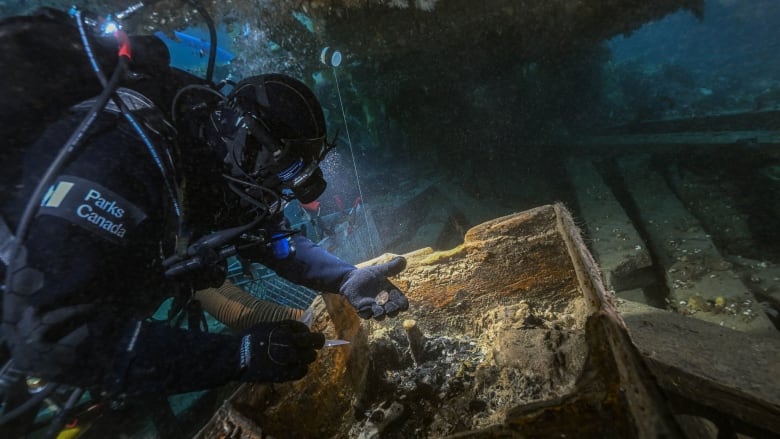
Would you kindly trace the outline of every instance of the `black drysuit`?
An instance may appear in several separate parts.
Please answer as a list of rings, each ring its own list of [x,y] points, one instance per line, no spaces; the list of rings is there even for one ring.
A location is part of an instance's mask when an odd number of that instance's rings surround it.
[[[17,367],[55,382],[119,392],[161,392],[174,393],[214,387],[239,378],[239,336],[206,333],[179,329],[146,318],[177,289],[188,291],[193,277],[177,282],[165,278],[161,261],[173,252],[177,219],[159,162],[170,176],[185,177],[183,210],[195,238],[204,233],[245,224],[252,215],[223,187],[220,156],[203,147],[191,118],[179,127],[180,152],[175,154],[169,141],[146,129],[161,154],[156,162],[146,146],[120,113],[105,109],[88,132],[84,146],[61,171],[43,200],[24,242],[26,265],[15,274],[10,299],[4,301],[2,332]],[[345,275],[355,269],[299,235],[293,237],[296,252],[290,258],[277,260],[262,246],[247,250],[242,256],[267,265],[288,280],[323,291],[337,293]],[[20,187],[0,201],[0,212],[13,230],[17,225],[19,214],[47,166],[89,108],[87,104],[49,125],[40,137],[25,150]],[[125,85],[146,94],[159,108],[167,112],[174,90],[187,83],[198,79],[165,67],[155,66],[155,75]],[[265,219],[256,227],[273,231],[286,225],[280,212]],[[151,120],[150,127],[162,127],[148,110],[139,120]],[[61,32],[75,39],[75,32],[66,26]],[[42,332],[40,322],[48,322]]]

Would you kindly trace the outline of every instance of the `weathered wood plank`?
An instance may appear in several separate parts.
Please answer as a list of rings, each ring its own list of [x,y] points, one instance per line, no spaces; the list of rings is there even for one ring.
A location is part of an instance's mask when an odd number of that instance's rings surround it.
[[[749,146],[780,146],[780,131],[756,130],[754,131],[731,131],[660,133],[656,134],[633,134],[602,136],[590,136],[582,137],[573,142],[578,145],[586,145],[599,147],[608,146],[635,147],[640,146],[654,146],[661,150],[665,147],[670,151],[678,151],[681,146],[719,146],[731,144]]]
[[[652,168],[649,154],[640,154],[625,157],[618,162],[624,183],[632,198],[643,223],[653,253],[663,268],[670,297],[675,306],[686,308],[698,318],[755,333],[777,334],[776,329],[760,307],[752,293],[731,269],[731,264],[724,260],[719,251],[700,223],[685,207],[669,187],[663,177]],[[715,312],[708,312],[709,305],[723,302],[723,306]]]
[[[576,195],[581,215],[590,238],[589,247],[598,261],[605,284],[609,288],[619,291],[645,286],[642,281],[648,277],[642,277],[642,271],[650,268],[652,264],[649,252],[630,219],[591,161],[584,157],[570,159],[565,166]]]
[[[619,301],[618,309],[629,330],[632,339],[646,360],[662,388],[671,393],[704,406],[724,416],[732,416],[748,424],[759,427],[780,435],[780,341],[775,337],[762,337],[737,331],[631,301]]]

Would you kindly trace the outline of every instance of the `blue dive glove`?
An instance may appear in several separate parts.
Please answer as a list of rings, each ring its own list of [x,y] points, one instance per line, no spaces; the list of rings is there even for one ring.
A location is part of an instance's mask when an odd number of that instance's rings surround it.
[[[356,269],[346,274],[340,286],[340,293],[345,296],[356,310],[361,318],[382,320],[387,316],[394,317],[401,311],[407,310],[409,305],[407,298],[397,287],[387,280],[387,277],[396,275],[406,268],[406,261],[403,257],[397,256],[388,262],[374,266]]]
[[[292,320],[286,320],[279,322],[269,322],[257,324],[244,332],[239,345],[240,355],[240,367],[239,380],[246,382],[281,382],[300,379],[308,373],[308,365],[317,358],[316,350],[323,347],[325,340],[324,334],[310,332],[309,328],[301,322]]]

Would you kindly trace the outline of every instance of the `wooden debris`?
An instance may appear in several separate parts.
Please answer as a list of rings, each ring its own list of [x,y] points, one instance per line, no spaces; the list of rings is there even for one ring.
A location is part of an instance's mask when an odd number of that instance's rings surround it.
[[[328,349],[322,353],[307,377],[297,382],[274,387],[274,392],[247,386],[232,399],[234,406],[271,436],[320,437],[347,437],[364,410],[380,398],[383,407],[405,405],[403,420],[395,421],[392,428],[404,435],[480,437],[495,437],[496,431],[511,435],[559,435],[587,431],[599,436],[636,432],[636,437],[680,437],[680,430],[629,337],[601,282],[598,270],[568,212],[562,205],[549,205],[489,221],[469,230],[463,244],[447,252],[422,251],[407,255],[407,269],[393,280],[408,293],[412,306],[403,318],[414,318],[430,338],[467,336],[482,353],[476,370],[466,382],[465,393],[451,392],[428,400],[428,407],[442,406],[424,418],[415,418],[415,398],[402,399],[403,391],[387,389],[378,395],[366,383],[377,384],[390,360],[371,365],[370,348],[395,330],[404,332],[397,320],[359,324],[349,320],[351,309],[339,296],[325,296],[331,303],[326,314],[324,304],[317,304],[315,324],[330,336],[354,341],[349,350]],[[380,377],[367,378],[367,369],[378,370]],[[264,396],[239,405],[238,400],[250,401],[257,392]],[[444,357],[429,364],[446,363]],[[206,429],[199,437],[211,437]]]
[[[757,437],[769,437],[780,432],[780,376],[777,369],[780,364],[780,340],[776,337],[762,337],[733,330],[634,302],[624,301],[617,306],[627,326],[632,339],[639,349],[660,385],[668,395],[672,396],[673,407],[676,413],[708,417],[724,428]]]

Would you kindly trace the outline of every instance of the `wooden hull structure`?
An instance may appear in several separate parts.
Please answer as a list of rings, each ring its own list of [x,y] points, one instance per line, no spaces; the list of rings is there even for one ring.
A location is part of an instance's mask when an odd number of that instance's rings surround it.
[[[409,293],[411,309],[399,318],[376,322],[360,321],[340,296],[324,295],[315,300],[315,327],[331,337],[352,341],[347,347],[324,349],[306,377],[299,381],[275,386],[243,385],[223,405],[196,437],[402,437],[406,436],[475,438],[518,437],[731,437],[738,433],[754,437],[780,435],[780,383],[776,373],[780,358],[780,341],[775,337],[758,337],[641,304],[620,303],[604,287],[600,271],[565,205],[553,204],[498,218],[469,229],[461,246],[440,253],[425,249],[407,254],[408,268],[392,281]],[[419,329],[427,345],[455,341],[441,350],[429,349],[428,358],[413,358],[413,338],[404,339],[403,319]],[[467,346],[474,355],[466,360],[448,346]],[[722,343],[731,343],[739,355],[723,355]],[[385,255],[365,264],[380,262],[392,255]],[[437,376],[439,367],[450,367]]]

